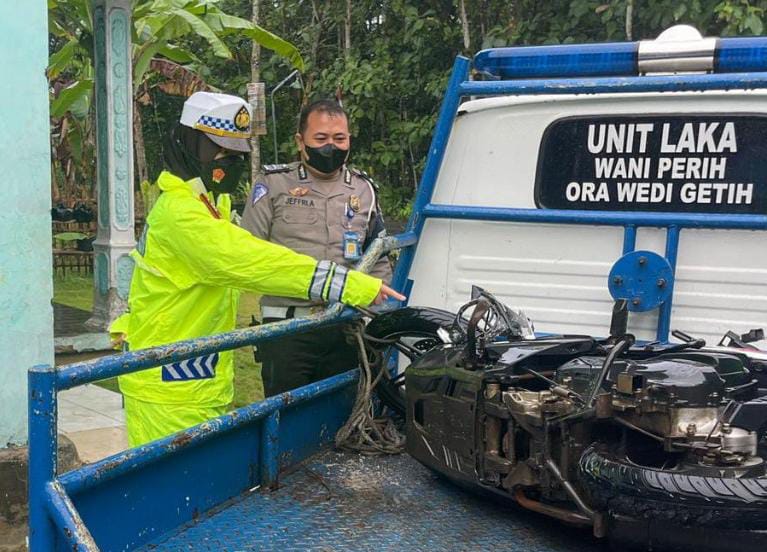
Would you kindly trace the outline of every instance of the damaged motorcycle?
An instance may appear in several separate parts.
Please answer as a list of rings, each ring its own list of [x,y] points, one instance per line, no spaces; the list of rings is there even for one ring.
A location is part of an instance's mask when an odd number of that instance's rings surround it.
[[[673,332],[679,343],[638,343],[628,332],[626,301],[616,301],[609,337],[602,339],[580,335],[536,335],[527,317],[501,303],[490,293],[475,287],[470,301],[454,314],[439,309],[408,307],[374,318],[365,332],[382,376],[378,388],[379,398],[405,420],[408,453],[424,465],[460,485],[517,502],[519,506],[576,526],[588,526],[596,537],[606,537],[620,550],[764,550],[767,540],[767,355],[749,344],[765,337],[758,329],[741,337],[731,332],[714,348],[681,332]],[[386,351],[400,351],[398,364]]]

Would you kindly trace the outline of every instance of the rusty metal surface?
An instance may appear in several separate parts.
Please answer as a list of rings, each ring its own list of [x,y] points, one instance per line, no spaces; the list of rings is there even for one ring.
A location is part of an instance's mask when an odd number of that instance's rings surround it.
[[[80,517],[65,490],[57,480],[48,484],[47,489],[50,500],[49,511],[52,521],[56,524],[64,538],[64,547],[75,552],[99,552],[99,548],[94,541],[92,536]]]
[[[363,457],[348,453],[328,452],[285,477],[277,491],[263,493],[256,491],[192,525],[141,549],[145,551],[205,551],[306,550],[329,551],[390,550],[440,550],[461,551],[478,550],[544,552],[598,552],[606,549],[591,536],[589,530],[576,530],[545,517],[533,514],[515,506],[472,494],[441,479],[406,455],[378,458]]]

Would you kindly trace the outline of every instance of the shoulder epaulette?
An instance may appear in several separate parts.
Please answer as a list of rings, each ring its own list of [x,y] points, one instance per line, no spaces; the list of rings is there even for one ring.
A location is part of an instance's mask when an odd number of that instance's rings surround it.
[[[270,164],[266,165],[263,165],[262,168],[264,174],[271,174],[289,172],[293,168],[288,164]]]
[[[356,175],[364,179],[370,183],[377,192],[379,189],[377,183],[363,170],[356,168],[350,168],[351,172]]]

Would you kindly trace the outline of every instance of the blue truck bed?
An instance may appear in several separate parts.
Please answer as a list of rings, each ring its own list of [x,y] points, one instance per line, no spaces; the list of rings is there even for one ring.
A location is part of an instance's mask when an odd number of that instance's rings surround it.
[[[525,511],[512,505],[477,496],[457,487],[433,473],[405,454],[387,457],[370,457],[331,451],[319,455],[300,465],[282,478],[279,488],[274,491],[253,490],[174,532],[142,547],[142,551],[174,551],[315,550],[351,551],[370,550],[468,550],[587,552],[604,550],[586,531],[568,528],[559,523]]]

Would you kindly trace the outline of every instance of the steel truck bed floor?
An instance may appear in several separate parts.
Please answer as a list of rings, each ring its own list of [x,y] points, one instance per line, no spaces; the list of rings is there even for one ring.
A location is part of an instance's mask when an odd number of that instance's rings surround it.
[[[335,452],[326,452],[283,476],[279,490],[267,493],[257,491],[236,500],[192,524],[143,547],[143,551],[179,551],[312,550],[334,551],[385,550],[478,550],[542,552],[590,552],[604,549],[585,531],[572,529],[514,506],[487,500],[464,491],[441,479],[406,455],[393,457],[373,458]]]

